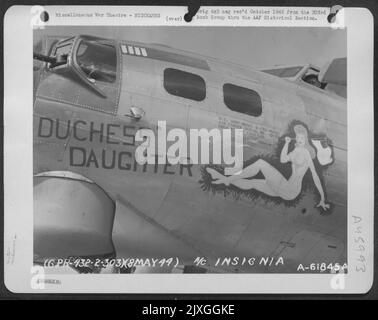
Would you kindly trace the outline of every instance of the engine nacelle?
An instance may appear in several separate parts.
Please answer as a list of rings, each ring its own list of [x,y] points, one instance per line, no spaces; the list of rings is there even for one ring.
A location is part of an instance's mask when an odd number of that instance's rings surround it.
[[[115,202],[96,184],[82,176],[71,172],[60,171],[40,173],[34,177],[34,261],[41,264],[47,259],[62,259],[72,257],[107,258],[116,256],[112,238],[112,233],[115,210]]]

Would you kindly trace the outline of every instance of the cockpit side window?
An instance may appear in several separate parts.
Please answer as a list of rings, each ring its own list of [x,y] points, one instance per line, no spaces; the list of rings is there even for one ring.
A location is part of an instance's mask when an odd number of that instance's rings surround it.
[[[323,89],[327,86],[326,85],[325,83],[322,83],[318,80],[319,70],[314,68],[309,68],[306,72],[302,77],[302,80],[307,83],[321,89]]]
[[[257,117],[262,114],[262,103],[260,95],[256,91],[242,87],[227,83],[223,87],[224,101],[225,105],[230,109],[236,112],[243,113],[252,116]]]
[[[59,44],[56,48],[54,56],[66,55],[67,56],[69,54],[72,47],[72,42],[67,42],[69,43],[64,42],[66,43]]]
[[[164,69],[164,87],[167,92],[173,95],[196,101],[201,101],[205,99],[206,95],[206,84],[203,78],[199,75],[175,69],[171,68]]]
[[[84,40],[80,42],[77,52],[76,60],[82,71],[86,74],[88,78],[98,81],[110,83],[114,83],[116,80],[117,62],[117,58],[116,49],[113,45],[97,42],[99,41],[92,41]]]

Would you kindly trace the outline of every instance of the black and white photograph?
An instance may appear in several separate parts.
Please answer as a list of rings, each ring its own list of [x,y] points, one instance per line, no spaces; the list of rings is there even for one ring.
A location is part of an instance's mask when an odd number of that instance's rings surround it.
[[[78,283],[94,278],[97,284],[109,279],[106,286],[117,291],[143,292],[135,282],[147,276],[157,277],[147,291],[156,292],[160,276],[166,277],[168,290],[191,292],[195,286],[190,279],[212,279],[214,284],[200,290],[214,292],[216,277],[225,277],[232,292],[259,290],[247,284],[258,276],[260,292],[270,292],[264,277],[277,277],[272,283],[273,292],[309,291],[307,282],[297,281],[295,289],[287,284],[298,275],[306,279],[321,279],[314,291],[332,292],[345,287],[343,281],[370,266],[369,254],[360,253],[367,241],[359,232],[371,233],[365,225],[374,213],[368,201],[364,212],[356,212],[356,189],[370,189],[372,172],[369,161],[356,169],[355,157],[368,158],[372,151],[370,126],[353,125],[359,96],[349,80],[363,84],[362,77],[353,77],[351,66],[364,63],[351,54],[348,39],[355,35],[354,27],[330,27],[328,22],[316,22],[330,10],[316,9],[209,7],[200,8],[190,26],[171,10],[147,10],[144,14],[113,8],[99,7],[83,10],[55,7],[40,14],[51,22],[33,27],[29,41],[34,59],[27,66],[33,77],[28,96],[30,135],[28,139],[28,195],[28,262],[34,275],[40,276],[30,288],[59,292],[64,286],[64,292],[89,291],[93,287]],[[15,253],[25,240],[20,233],[10,231],[4,265],[14,277]],[[142,24],[89,23],[111,18],[127,19],[128,15],[143,20]],[[363,117],[372,112],[367,104],[359,106]],[[236,290],[230,277],[237,277],[238,284],[249,278]],[[147,23],[164,17],[164,23]],[[125,287],[117,287],[117,281],[124,281]],[[355,144],[356,134],[361,134],[360,142]],[[174,286],[178,278],[186,284]],[[358,147],[364,136],[367,145]],[[279,287],[280,276],[287,281]],[[356,290],[365,290],[366,281]],[[13,216],[11,225],[18,224]]]
[[[43,265],[47,259],[72,259],[72,268],[79,272],[99,272],[103,270],[115,272],[233,272],[266,273],[331,272],[333,266],[347,269],[347,152],[346,31],[317,28],[274,28],[200,27],[194,28],[144,27],[72,28],[52,27],[34,33],[33,159],[34,173],[34,261]],[[240,151],[241,166],[229,163],[235,169],[233,174],[225,175],[225,152],[235,159]],[[148,144],[136,141],[136,133],[145,127]],[[139,150],[150,154],[152,161],[144,163],[136,158]],[[236,146],[235,129],[242,130],[241,146]],[[226,130],[230,131],[230,144],[225,144]],[[92,262],[82,266],[82,259]]]

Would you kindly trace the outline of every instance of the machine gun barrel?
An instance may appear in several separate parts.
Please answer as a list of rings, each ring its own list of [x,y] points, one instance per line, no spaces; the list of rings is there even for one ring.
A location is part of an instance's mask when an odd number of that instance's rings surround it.
[[[33,52],[33,59],[39,60],[40,61],[47,62],[52,64],[56,64],[57,60],[55,57],[52,57],[38,53]]]

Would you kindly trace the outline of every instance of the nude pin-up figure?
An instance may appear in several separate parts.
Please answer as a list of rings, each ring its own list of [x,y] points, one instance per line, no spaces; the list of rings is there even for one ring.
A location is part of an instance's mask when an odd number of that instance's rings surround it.
[[[294,200],[301,192],[303,178],[308,169],[310,169],[316,187],[320,195],[320,202],[316,205],[324,210],[330,209],[330,205],[325,202],[325,197],[321,182],[314,166],[313,159],[315,156],[315,150],[309,143],[307,130],[303,125],[299,124],[294,127],[296,145],[293,151],[289,153],[288,149],[291,138],[285,136],[285,143],[282,149],[280,157],[281,163],[291,162],[292,168],[292,174],[288,180],[275,168],[270,164],[264,160],[260,159],[245,168],[237,174],[230,176],[225,176],[210,167],[206,169],[214,181],[211,183],[218,184],[233,185],[244,190],[254,189],[273,197],[279,197],[285,200]],[[264,175],[264,179],[253,179],[260,172]]]

